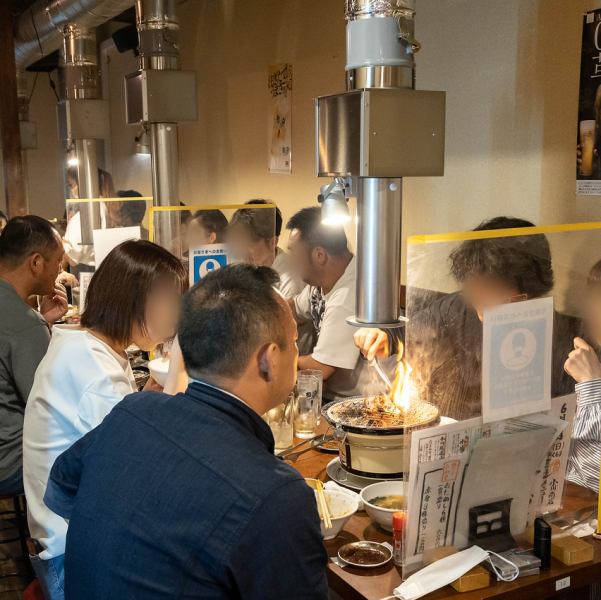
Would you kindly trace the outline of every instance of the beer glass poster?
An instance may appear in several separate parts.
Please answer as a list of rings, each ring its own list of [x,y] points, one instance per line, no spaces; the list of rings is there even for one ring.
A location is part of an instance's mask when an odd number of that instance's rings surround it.
[[[577,156],[577,194],[586,195],[601,195],[601,56],[601,10],[596,10],[584,14],[581,59],[578,121]]]

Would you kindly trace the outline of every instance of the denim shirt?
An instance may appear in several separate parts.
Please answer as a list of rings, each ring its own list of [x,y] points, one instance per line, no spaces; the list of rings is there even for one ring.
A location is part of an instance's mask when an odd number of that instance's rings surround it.
[[[314,494],[299,473],[273,456],[274,441],[270,429],[254,411],[231,395],[195,381],[183,395],[171,396],[149,392],[133,394],[117,405],[100,426],[86,435],[58,458],[52,470],[45,501],[52,510],[69,520],[65,560],[65,590],[67,599],[201,598],[259,600],[327,599],[326,567],[327,557],[321,538]]]

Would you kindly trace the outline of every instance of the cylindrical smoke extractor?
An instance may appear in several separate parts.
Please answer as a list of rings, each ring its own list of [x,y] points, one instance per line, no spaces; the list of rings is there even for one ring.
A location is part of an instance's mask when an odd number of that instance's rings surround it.
[[[347,81],[347,89],[374,88],[414,88],[414,66],[413,55],[418,46],[414,38],[414,28],[415,0],[346,0],[347,38],[347,59],[346,63]]]
[[[401,323],[400,289],[401,277],[402,182],[400,178],[360,177],[357,186],[357,208],[358,218],[357,241],[357,282],[355,323],[378,326],[395,326]],[[414,88],[414,65],[413,54],[415,45],[413,34],[414,0],[347,0],[346,12],[347,24],[347,86],[349,90],[364,88]]]
[[[99,90],[97,53],[95,32],[75,24],[69,24],[64,29],[64,41],[62,57],[62,92],[66,101],[76,101],[97,99]],[[92,138],[74,138],[67,138],[67,152],[71,159],[67,163],[67,178],[76,177],[79,197],[83,200],[97,199],[99,195],[99,184],[97,150],[97,140]],[[93,245],[93,230],[101,228],[100,205],[96,202],[82,202],[79,207],[81,222],[81,243],[85,245]]]
[[[175,7],[175,0],[136,0],[136,17],[139,40],[140,69],[180,69],[179,41],[179,22],[177,18]]]
[[[136,18],[139,41],[140,71],[173,71],[180,69],[179,38],[179,23],[176,13],[175,0],[136,0]],[[154,204],[158,206],[179,206],[178,169],[178,135],[177,122],[159,122],[149,121],[148,126],[150,135],[152,180]],[[178,213],[168,215],[155,227],[157,243],[174,250],[174,241],[179,239],[180,222]]]

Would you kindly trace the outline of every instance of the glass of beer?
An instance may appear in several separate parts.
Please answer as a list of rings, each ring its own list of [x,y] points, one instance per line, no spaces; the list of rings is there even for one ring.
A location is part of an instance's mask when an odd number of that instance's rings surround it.
[[[320,387],[321,383],[319,377],[301,370],[298,374],[294,403],[294,432],[297,437],[303,439],[311,439],[317,435],[317,427],[319,423],[321,404]]]
[[[579,171],[581,176],[590,177],[593,173],[593,163],[595,140],[595,128],[596,124],[595,120],[582,120],[579,125],[580,140],[581,162]]]

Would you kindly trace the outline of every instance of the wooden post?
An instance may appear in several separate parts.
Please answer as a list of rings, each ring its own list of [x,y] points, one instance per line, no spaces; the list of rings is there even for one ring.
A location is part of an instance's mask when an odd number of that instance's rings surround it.
[[[10,217],[26,214],[28,210],[21,150],[20,129],[18,112],[17,81],[13,28],[13,20],[11,12],[10,2],[2,0],[0,4],[0,80],[3,84],[0,96],[0,144],[2,148],[4,178],[7,209]]]

